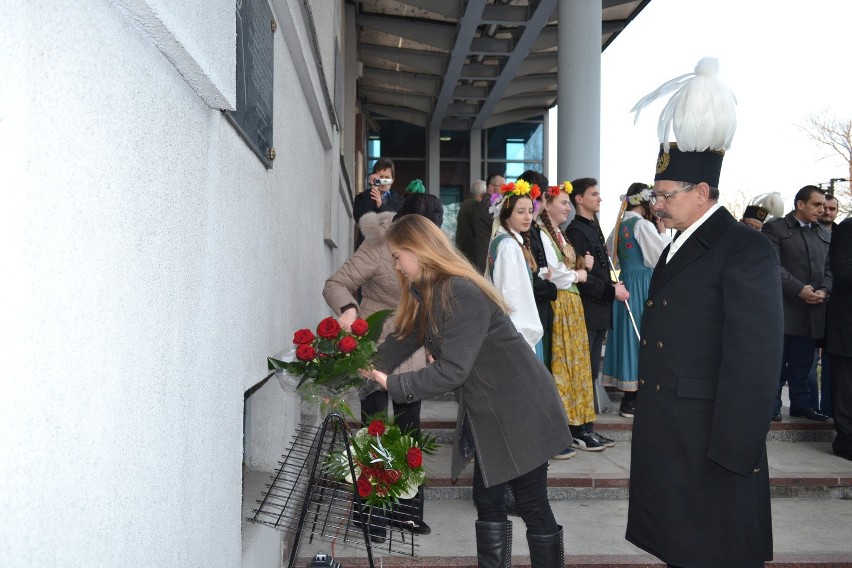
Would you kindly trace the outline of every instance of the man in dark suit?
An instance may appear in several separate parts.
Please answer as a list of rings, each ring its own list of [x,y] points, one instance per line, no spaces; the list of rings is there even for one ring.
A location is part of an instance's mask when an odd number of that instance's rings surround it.
[[[734,129],[702,119],[690,121],[693,132],[674,126],[679,143],[661,143],[653,192],[653,212],[669,228],[679,231],[673,243],[664,250],[652,276],[642,320],[639,359],[639,387],[632,439],[627,540],[674,567],[756,568],[772,558],[772,531],[766,444],[782,351],[782,307],[777,258],[768,240],[736,219],[718,203],[718,185],[724,151],[729,146]],[[735,124],[733,94],[714,76],[716,66],[702,59],[695,71],[705,81],[693,87],[721,90],[718,96],[680,96],[679,101],[688,107],[694,101],[723,101],[725,113],[716,120]],[[712,136],[694,141],[694,134],[728,133],[721,141]],[[674,117],[696,115],[688,109],[674,109]]]
[[[817,421],[828,421],[829,417],[818,412],[812,401],[808,380],[818,342],[825,334],[825,304],[832,287],[831,273],[826,260],[831,236],[818,222],[823,213],[825,201],[824,190],[810,184],[800,189],[795,196],[795,209],[782,218],[774,219],[763,226],[762,231],[773,245],[780,260],[780,280],[783,292],[784,316],[784,351],[773,417],[774,421],[781,421],[781,393],[784,383],[789,384],[790,416],[800,416]]]
[[[828,306],[826,338],[826,350],[830,362],[831,374],[831,394],[836,435],[833,444],[834,454],[852,461],[852,218],[840,222],[833,231],[829,254],[830,264],[834,279],[832,293]]]
[[[457,247],[481,274],[485,274],[486,261],[488,254],[488,246],[490,241],[493,218],[489,212],[490,201],[486,181],[478,180],[471,185],[471,197],[463,202],[458,213],[455,239]]]

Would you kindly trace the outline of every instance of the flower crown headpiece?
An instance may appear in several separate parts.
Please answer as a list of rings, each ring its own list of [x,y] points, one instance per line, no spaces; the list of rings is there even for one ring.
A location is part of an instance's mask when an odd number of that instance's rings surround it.
[[[502,185],[499,192],[492,194],[490,198],[490,203],[489,212],[495,219],[499,217],[500,211],[503,206],[507,206],[509,202],[507,198],[512,195],[519,196],[527,196],[533,201],[534,213],[537,213],[539,205],[538,198],[541,194],[541,190],[537,184],[531,184],[523,179],[519,179],[514,182]]]
[[[553,198],[557,196],[564,191],[566,194],[571,195],[573,191],[573,186],[570,181],[566,181],[560,186],[549,186],[547,192],[549,197]]]
[[[641,192],[628,196],[623,196],[622,200],[626,199],[629,204],[633,206],[639,205],[643,202],[650,202],[653,194],[650,188],[644,188]]]

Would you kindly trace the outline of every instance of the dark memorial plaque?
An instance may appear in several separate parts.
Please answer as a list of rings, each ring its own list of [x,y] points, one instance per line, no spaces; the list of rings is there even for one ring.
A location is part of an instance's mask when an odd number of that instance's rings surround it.
[[[266,0],[236,0],[236,64],[237,102],[236,111],[225,113],[242,137],[258,156],[267,168],[271,168],[275,153],[273,146],[273,82],[274,34],[275,24],[271,10]]]

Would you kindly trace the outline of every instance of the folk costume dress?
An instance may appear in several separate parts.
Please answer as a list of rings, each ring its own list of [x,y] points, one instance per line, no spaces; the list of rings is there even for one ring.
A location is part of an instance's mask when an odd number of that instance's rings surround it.
[[[637,326],[640,325],[652,274],[662,251],[672,241],[668,235],[661,235],[652,223],[634,211],[626,211],[618,227],[617,256],[620,269],[620,279],[631,294],[628,302]],[[638,364],[639,342],[624,302],[613,302],[613,329],[608,333],[601,383],[606,386],[612,386],[627,392],[637,391],[638,386]]]
[[[557,298],[552,304],[554,312],[551,341],[552,349],[551,368],[570,426],[578,426],[595,421],[594,396],[590,372],[589,348],[582,303],[577,286],[577,272],[569,267],[574,265],[576,258],[574,250],[561,233],[557,232],[558,243],[554,243],[548,231],[542,226],[541,233],[548,267],[551,272],[550,281],[557,286]],[[568,254],[568,258],[562,253],[563,249]]]
[[[523,253],[522,237],[514,232],[509,233],[500,225],[490,243],[487,266],[489,279],[502,294],[512,309],[510,319],[529,345],[543,362],[543,354],[540,343],[543,335],[543,330],[534,299],[532,284],[532,272]]]

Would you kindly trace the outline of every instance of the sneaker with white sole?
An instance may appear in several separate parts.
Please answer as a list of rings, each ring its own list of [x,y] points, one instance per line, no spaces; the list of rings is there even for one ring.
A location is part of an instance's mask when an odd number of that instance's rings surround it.
[[[564,460],[572,458],[576,455],[576,451],[571,447],[565,449],[558,454],[552,457],[552,459],[560,460]]]
[[[606,447],[597,440],[595,436],[587,432],[583,432],[572,436],[573,438],[572,447],[585,451],[603,451]]]

